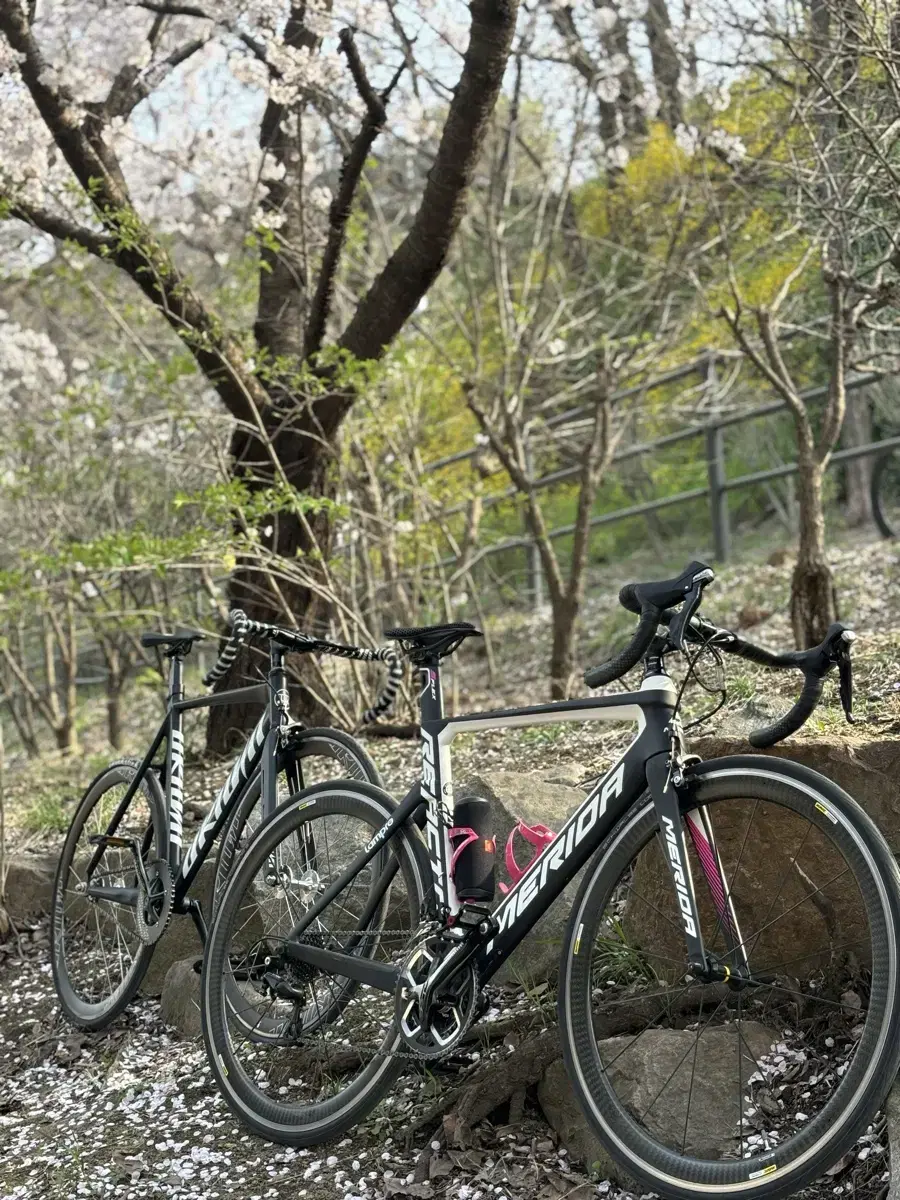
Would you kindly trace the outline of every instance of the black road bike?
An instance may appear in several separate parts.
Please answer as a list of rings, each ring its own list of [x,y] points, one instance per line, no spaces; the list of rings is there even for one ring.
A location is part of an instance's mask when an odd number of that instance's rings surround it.
[[[478,631],[466,623],[389,631],[421,673],[421,780],[399,804],[371,783],[328,783],[302,791],[261,826],[228,881],[207,942],[201,987],[203,1029],[216,1082],[235,1113],[255,1132],[274,1141],[307,1146],[341,1135],[385,1099],[403,1069],[459,1051],[483,1010],[484,986],[578,872],[585,868],[561,949],[558,1008],[563,1055],[574,1092],[597,1134],[626,1172],[662,1196],[787,1197],[839,1159],[863,1132],[896,1074],[900,1057],[897,930],[900,926],[900,877],[886,842],[859,805],[832,781],[787,759],[747,755],[701,761],[688,754],[679,713],[681,696],[666,668],[667,656],[680,650],[693,670],[700,655],[733,654],[776,669],[799,669],[803,693],[788,714],[749,738],[757,747],[768,747],[800,728],[817,706],[826,674],[837,664],[844,711],[852,712],[851,631],[836,623],[821,645],[804,652],[773,653],[707,621],[697,611],[713,571],[693,562],[678,579],[624,587],[619,600],[641,618],[632,642],[612,660],[584,674],[590,688],[612,683],[643,661],[643,678],[638,691],[448,718],[442,709],[441,660]],[[635,738],[495,908],[487,905],[493,889],[488,830],[466,830],[454,805],[450,750],[455,737],[481,730],[590,719],[631,722]],[[466,876],[453,842],[478,835]]]
[[[198,632],[146,633],[140,640],[146,648],[161,648],[171,664],[166,715],[143,760],[122,759],[109,765],[91,782],[79,804],[66,837],[57,869],[51,912],[52,969],[61,1007],[68,1020],[83,1028],[102,1029],[124,1009],[138,989],[172,912],[190,915],[204,941],[207,929],[200,901],[188,895],[218,835],[223,832],[216,858],[211,904],[214,908],[242,847],[254,829],[288,797],[307,786],[331,778],[353,778],[380,787],[381,779],[369,756],[354,738],[337,729],[306,727],[290,718],[286,653],[323,653],[365,661],[384,660],[390,673],[384,690],[362,720],[371,721],[391,707],[402,675],[402,663],[396,651],[348,646],[250,620],[238,609],[230,617],[231,633],[205,683],[211,685],[224,676],[243,642],[255,637],[269,642],[269,670],[263,683],[186,699],[183,684],[184,661],[202,635]],[[262,714],[187,850],[183,854],[184,712],[233,702],[260,703]]]

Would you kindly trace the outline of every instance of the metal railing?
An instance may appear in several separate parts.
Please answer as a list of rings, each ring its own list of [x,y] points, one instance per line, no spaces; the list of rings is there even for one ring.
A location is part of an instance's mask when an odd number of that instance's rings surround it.
[[[761,405],[723,413],[652,440],[634,443],[612,455],[611,466],[696,438],[705,439],[706,484],[594,516],[589,523],[592,529],[708,497],[715,559],[720,562],[728,561],[731,551],[731,528],[728,493],[794,475],[800,470],[795,461],[728,479],[724,431],[730,427],[788,411],[784,400],[775,400]],[[679,368],[613,394],[611,399],[617,402],[697,374],[710,388],[714,388],[716,363],[734,355],[712,352]],[[527,535],[501,539],[479,550],[479,558],[523,548],[529,550],[531,589],[536,602],[542,591],[539,560],[533,538]],[[838,450],[830,456],[829,467],[900,446],[900,435],[861,445]],[[576,477],[581,468],[577,464],[557,469],[533,481],[534,489],[549,488]],[[432,460],[423,466],[426,474],[476,457],[480,446]],[[543,427],[558,427],[591,413],[591,409],[583,405],[546,419]],[[846,390],[851,393],[885,378],[879,373],[862,373],[847,380]],[[517,488],[511,486],[482,500],[485,510],[520,495]],[[828,395],[826,385],[804,389],[799,398],[812,404]],[[552,540],[574,533],[574,524],[565,524],[548,531]],[[466,509],[465,501],[444,509],[445,517]],[[439,560],[440,567],[453,566],[458,560],[452,555]]]

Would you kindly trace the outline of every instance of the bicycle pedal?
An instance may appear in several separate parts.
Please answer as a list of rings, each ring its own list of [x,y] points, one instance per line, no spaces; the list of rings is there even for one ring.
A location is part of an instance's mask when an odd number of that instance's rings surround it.
[[[114,835],[96,834],[88,836],[88,843],[94,846],[99,846],[121,848],[131,848],[133,839],[128,837],[122,837]]]

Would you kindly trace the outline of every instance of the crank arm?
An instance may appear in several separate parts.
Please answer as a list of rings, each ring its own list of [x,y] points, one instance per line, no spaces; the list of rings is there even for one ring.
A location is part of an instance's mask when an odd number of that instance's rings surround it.
[[[135,888],[119,887],[88,884],[86,891],[87,897],[97,900],[103,900],[128,906],[134,908],[138,907],[139,889]]]
[[[399,968],[383,963],[378,963],[355,955],[342,953],[290,940],[281,946],[281,953],[288,959],[315,967],[327,973],[341,976],[360,982],[387,993],[394,993],[400,976]]]

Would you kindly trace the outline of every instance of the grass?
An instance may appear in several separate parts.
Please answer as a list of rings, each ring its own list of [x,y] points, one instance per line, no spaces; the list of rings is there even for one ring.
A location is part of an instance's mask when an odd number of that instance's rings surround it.
[[[72,820],[72,810],[70,805],[66,805],[63,798],[59,794],[47,793],[37,797],[30,806],[26,808],[20,819],[21,826],[28,832],[45,835],[55,833],[64,834]]]

